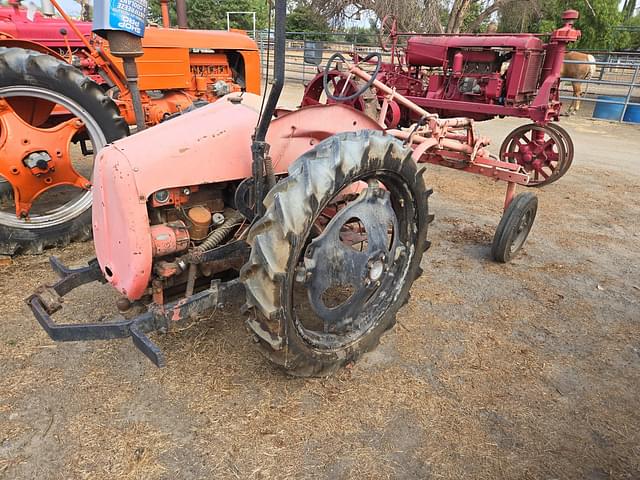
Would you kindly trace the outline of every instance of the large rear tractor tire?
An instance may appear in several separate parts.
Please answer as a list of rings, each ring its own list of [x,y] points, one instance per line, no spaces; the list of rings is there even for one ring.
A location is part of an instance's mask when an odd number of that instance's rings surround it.
[[[40,253],[46,247],[66,244],[73,240],[85,240],[91,237],[91,201],[90,180],[95,154],[106,144],[128,135],[129,130],[116,105],[97,84],[77,69],[61,60],[39,52],[17,48],[0,48],[0,254],[12,255],[19,252]]]
[[[261,351],[273,362],[295,376],[327,376],[376,347],[383,333],[394,325],[397,311],[407,301],[412,283],[421,274],[420,261],[429,244],[426,239],[428,225],[432,219],[428,212],[428,191],[408,148],[395,139],[379,132],[361,131],[335,135],[320,143],[290,166],[289,175],[271,190],[264,201],[265,215],[251,227],[248,238],[252,248],[249,260],[240,273],[247,293],[248,324]]]

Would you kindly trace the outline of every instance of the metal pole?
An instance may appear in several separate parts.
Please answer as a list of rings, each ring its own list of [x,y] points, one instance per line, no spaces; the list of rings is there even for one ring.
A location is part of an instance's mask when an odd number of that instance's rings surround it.
[[[186,29],[188,28],[186,0],[176,0],[176,11],[178,27],[182,29]]]
[[[168,0],[161,0],[160,3],[161,3],[161,7],[163,26],[165,28],[170,28],[170,16],[169,11]]]
[[[627,110],[636,82],[638,78],[638,73],[640,68],[640,64],[636,65],[632,79],[630,83],[628,92],[625,99],[625,103],[619,120],[621,123]]]

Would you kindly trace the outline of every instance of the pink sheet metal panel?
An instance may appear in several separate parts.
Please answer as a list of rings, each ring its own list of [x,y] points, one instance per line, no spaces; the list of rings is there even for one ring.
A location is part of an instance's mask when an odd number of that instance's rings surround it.
[[[152,265],[152,248],[149,221],[146,204],[148,197],[158,190],[242,179],[252,176],[252,161],[250,141],[259,116],[255,109],[256,96],[245,93],[246,101],[237,105],[225,99],[118,141],[102,150],[96,160],[94,171],[94,186],[93,227],[97,257],[105,277],[123,294],[132,300],[140,298],[148,286]],[[267,136],[276,173],[285,173],[289,165],[302,154],[324,139],[338,132],[365,129],[380,129],[376,122],[363,114],[343,105],[335,105],[327,107],[311,107],[286,114],[272,122]]]

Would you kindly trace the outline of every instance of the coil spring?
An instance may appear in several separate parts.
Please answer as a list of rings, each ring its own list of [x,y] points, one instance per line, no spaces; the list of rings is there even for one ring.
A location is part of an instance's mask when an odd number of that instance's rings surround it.
[[[238,211],[234,211],[225,221],[222,225],[210,233],[206,239],[202,242],[198,248],[199,250],[204,251],[214,248],[220,244],[233,229],[236,226],[244,220],[244,216]]]

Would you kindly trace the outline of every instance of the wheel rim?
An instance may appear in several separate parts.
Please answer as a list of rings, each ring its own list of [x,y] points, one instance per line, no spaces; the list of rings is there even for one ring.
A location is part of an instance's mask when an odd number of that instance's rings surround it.
[[[357,195],[348,195],[349,200],[337,202],[331,201],[314,222],[314,229],[300,255],[289,305],[299,334],[305,341],[318,350],[328,350],[341,348],[361,338],[378,325],[383,315],[391,306],[397,289],[402,288],[414,252],[415,230],[410,227],[415,209],[407,206],[413,205],[409,190],[399,186],[398,179],[392,181],[391,176],[383,178],[378,174],[353,181],[352,186],[362,180],[368,181],[368,186]]]
[[[572,163],[574,157],[575,149],[573,142],[568,132],[563,128],[557,124],[551,123],[546,126],[555,131],[561,139],[565,148],[566,154],[566,159],[562,166],[562,171],[559,173],[558,178],[566,173],[569,169]]]
[[[505,140],[501,148],[500,157],[505,161],[521,165],[526,172],[530,174],[529,185],[539,186],[550,183],[558,179],[566,170],[565,166],[568,158],[566,146],[559,134],[553,129],[536,125],[525,125],[514,130]]]
[[[513,241],[511,244],[509,249],[511,254],[513,254],[521,248],[525,242],[532,225],[533,215],[532,211],[529,208],[523,215],[520,220],[517,227]]]
[[[71,186],[70,179],[74,175],[70,174],[67,183],[52,183],[41,188],[48,188],[33,198],[34,204],[37,208],[28,210],[28,219],[19,218],[16,211],[18,206],[14,195],[13,207],[8,206],[7,198],[0,205],[0,224],[9,227],[32,230],[61,225],[75,218],[91,207],[92,198],[91,192],[84,176],[78,174],[77,180],[74,185],[85,189],[63,194],[55,191],[56,187]],[[59,93],[33,86],[13,86],[0,89],[0,101],[21,97],[33,102],[34,107],[40,101],[52,103],[51,112],[55,107],[64,112],[61,116],[69,121],[78,120],[82,122],[74,134],[71,130],[69,140],[79,134],[86,133],[94,154],[88,154],[79,161],[90,177],[96,152],[106,144],[105,136],[95,119],[83,108],[78,103]],[[34,135],[53,131],[65,122],[49,127],[29,123],[15,112],[5,111],[5,120],[16,122],[20,119],[24,123],[31,125]],[[63,153],[62,157],[68,159],[70,170],[75,171],[71,158],[78,157],[79,143],[75,146],[69,141],[65,145],[56,145],[56,150]],[[0,182],[13,186],[11,173],[0,174]],[[9,142],[1,142],[4,132],[0,130],[0,153],[9,147]],[[29,185],[35,186],[33,182],[41,182],[35,176],[32,180],[27,176]],[[57,203],[53,203],[54,195],[61,198]],[[0,129],[7,125],[2,123]],[[3,103],[11,104],[11,101]]]

